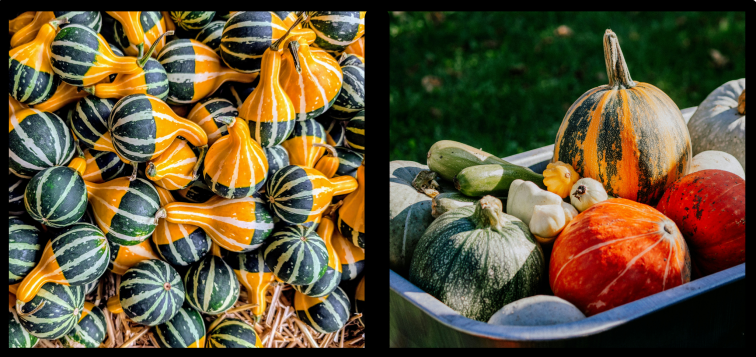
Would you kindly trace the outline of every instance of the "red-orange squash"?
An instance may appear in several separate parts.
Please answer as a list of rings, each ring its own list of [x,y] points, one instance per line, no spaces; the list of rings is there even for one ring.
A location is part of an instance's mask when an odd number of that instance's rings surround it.
[[[598,203],[574,218],[564,229],[554,243],[549,269],[550,285],[555,295],[568,301],[580,309],[587,317],[680,285],[690,281],[690,258],[687,246],[675,223],[652,207],[625,199],[617,198]]]
[[[723,170],[703,170],[685,176],[671,185],[662,197],[657,207],[658,210],[674,221],[679,228],[689,247],[694,271],[701,276],[709,275],[745,262],[745,180],[734,174]]]
[[[604,52],[609,83],[587,91],[567,111],[556,137],[553,160],[568,163],[583,177],[590,177],[602,183],[609,195],[620,197],[643,203],[655,204],[664,192],[665,188],[679,178],[688,173],[691,160],[691,140],[679,108],[665,93],[651,84],[632,81],[615,34],[608,29],[604,36]]]

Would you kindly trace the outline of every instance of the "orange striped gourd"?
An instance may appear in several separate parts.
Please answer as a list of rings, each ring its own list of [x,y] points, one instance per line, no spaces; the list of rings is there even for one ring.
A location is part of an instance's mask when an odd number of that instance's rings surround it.
[[[22,103],[32,105],[41,103],[51,98],[56,91],[59,82],[50,63],[50,53],[49,49],[60,23],[58,19],[44,24],[40,29],[36,37],[31,41],[10,50],[9,55],[9,94]]]
[[[217,195],[227,198],[238,198],[251,196],[262,187],[267,177],[268,167],[267,159],[261,146],[250,137],[247,123],[239,118],[224,117],[224,120],[234,120],[227,125],[229,135],[219,138],[208,151],[204,166],[203,176],[206,183]]]
[[[85,181],[87,187],[88,201],[92,208],[94,218],[96,223],[110,241],[120,245],[136,245],[147,239],[153,232],[155,228],[155,215],[160,207],[159,197],[155,188],[149,181],[139,178],[131,180],[127,177],[120,177],[104,183],[99,184]]]
[[[263,253],[262,249],[257,249],[253,251],[244,253],[228,253],[224,259],[234,271],[239,281],[247,290],[247,300],[248,304],[256,304],[257,306],[252,308],[252,312],[257,322],[259,322],[266,309],[266,295],[268,288],[275,280],[274,274],[266,264],[263,257]]]
[[[353,54],[361,57],[364,60],[361,62],[365,63],[364,62],[365,53],[364,34],[359,40],[349,45],[344,52],[345,53],[349,54]]]
[[[153,249],[149,239],[148,239],[136,245],[124,246],[110,242],[110,251],[111,253],[109,261],[108,269],[118,275],[123,275],[129,269],[141,262],[146,260],[161,259]]]
[[[364,250],[356,246],[346,237],[344,237],[337,229],[333,232],[332,239],[332,243],[335,252],[338,256],[342,267],[342,281],[354,280],[359,276],[364,268],[365,262]]]
[[[156,186],[161,187],[167,190],[179,190],[187,187],[196,179],[197,173],[205,153],[205,149],[200,149],[193,146],[183,139],[177,138],[173,142],[160,156],[148,162],[146,173],[147,178],[155,182]]]
[[[85,87],[83,92],[92,94],[100,98],[112,98],[119,99],[132,94],[148,94],[163,100],[167,97],[169,89],[168,80],[165,70],[159,62],[153,58],[149,58],[142,70],[132,74],[124,74],[118,75],[112,83],[100,83],[93,86]]]
[[[336,173],[339,167],[340,163],[339,157],[337,152],[333,146],[316,143],[312,145],[316,147],[323,147],[327,149],[327,154],[320,158],[314,168],[319,171],[327,178],[332,178]]]
[[[167,204],[163,207],[165,211],[164,216],[168,222],[175,223],[196,225],[204,230],[219,247],[234,252],[247,252],[257,249],[270,234],[273,228],[273,221],[262,199],[255,195],[236,199],[227,199],[216,195],[205,203],[187,203],[175,202]],[[158,218],[162,217],[158,213]]]
[[[212,146],[221,136],[228,135],[228,131],[225,123],[220,120],[216,119],[217,118],[225,116],[238,117],[238,111],[230,101],[225,99],[214,97],[210,97],[202,100],[195,105],[188,114],[187,118],[200,126],[206,133],[208,137],[208,145]]]
[[[11,48],[15,48],[21,45],[26,44],[34,40],[34,38],[38,35],[38,31],[46,24],[55,19],[55,14],[51,11],[40,11],[35,14],[33,19],[25,25],[17,29],[10,40],[10,44]]]
[[[365,164],[363,159],[362,165],[357,169],[357,176],[358,186],[357,190],[351,193],[344,199],[344,203],[339,209],[338,228],[343,235],[351,240],[353,244],[364,249],[365,231],[365,201],[364,170]]]
[[[157,249],[158,254],[166,261],[175,266],[186,266],[197,262],[209,252],[211,247],[211,240],[202,229],[195,225],[171,223],[164,218],[160,218],[155,231],[152,236],[152,241]],[[170,192],[160,187],[156,187],[160,199],[161,207],[176,201]]]
[[[108,181],[121,175],[124,169],[125,165],[115,153],[111,152],[99,151],[92,149],[84,149],[84,155],[86,162],[86,168],[82,176],[84,180],[96,183],[100,183]]]
[[[35,18],[36,12],[32,11],[28,11],[19,15],[15,18],[9,21],[9,33],[11,36],[24,27],[30,23]]]
[[[107,13],[121,24],[130,43],[136,46],[139,52],[138,56],[141,56],[144,48],[145,36],[141,23],[141,11],[128,12],[114,11],[108,11]]]
[[[289,155],[290,164],[295,165],[299,165],[312,168],[324,153],[326,148],[312,145],[316,143],[321,144],[326,144],[326,137],[325,130],[321,124],[314,120],[307,120],[302,122],[298,121],[294,124],[294,129],[288,139],[281,144],[287,151]]]
[[[332,293],[342,280],[342,266],[332,244],[332,236],[335,229],[335,223],[331,217],[324,215],[317,229],[317,233],[324,241],[327,248],[329,258],[325,274],[313,284],[305,285],[295,285],[294,288],[298,291],[310,297],[322,297]]]
[[[148,48],[158,40],[155,51],[152,53],[152,57],[157,58],[157,55],[164,46],[166,42],[165,38],[160,36],[168,31],[166,23],[166,19],[161,12],[153,11],[142,11],[139,17],[140,28],[126,30],[121,22],[116,22],[114,29],[114,36],[117,43],[120,47],[124,49],[125,54],[129,56],[140,56],[140,50],[135,44],[131,42],[128,36],[130,31],[135,30],[139,30],[143,31],[144,48]]]

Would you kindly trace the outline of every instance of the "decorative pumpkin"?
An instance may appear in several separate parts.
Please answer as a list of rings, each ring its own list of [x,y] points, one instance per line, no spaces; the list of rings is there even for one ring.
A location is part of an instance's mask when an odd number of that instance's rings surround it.
[[[37,338],[50,340],[61,338],[74,329],[82,314],[84,302],[84,295],[83,286],[70,286],[53,283],[45,283],[34,298],[26,303],[16,300],[16,309],[20,318],[20,322],[24,329]]]
[[[679,108],[666,94],[651,84],[632,81],[615,33],[608,29],[604,36],[604,52],[609,84],[597,87],[586,92],[570,107],[563,120],[556,138],[553,160],[570,164],[581,177],[590,177],[602,183],[608,194],[643,203],[656,203],[668,185],[688,173],[691,160],[691,149],[690,138]]]
[[[30,223],[26,221],[24,217],[9,216],[9,285],[20,283],[34,268],[40,260],[43,250],[45,241],[39,229]]]
[[[364,250],[352,244],[350,240],[342,235],[336,228],[332,233],[331,240],[335,254],[338,256],[339,261],[341,264],[341,280],[344,281],[354,280],[362,273],[365,263],[365,257]]]
[[[196,124],[175,114],[167,104],[158,98],[144,94],[133,94],[122,98],[113,108],[108,123],[113,143],[116,153],[132,162],[145,162],[158,157],[169,148],[175,137],[180,136],[184,138],[194,146],[198,147],[207,146],[207,136],[203,129]],[[139,116],[141,120],[133,120],[134,116]]]
[[[216,11],[170,11],[171,18],[176,26],[189,31],[202,29],[210,23],[215,15]]]
[[[155,58],[165,45],[166,39],[161,36],[168,33],[166,19],[161,12],[155,11],[142,11],[139,17],[140,28],[134,28],[134,24],[129,24],[129,29],[125,29],[123,24],[118,21],[114,21],[112,27],[114,40],[124,51],[129,56],[140,56],[140,48],[129,40],[129,31],[141,31],[145,34],[143,35],[144,43],[144,47],[149,48],[157,41],[155,47],[155,51],[150,55]]]
[[[703,151],[714,150],[722,151],[731,154],[737,159],[745,170],[745,106],[744,102],[745,78],[727,82],[716,89],[700,104],[688,123],[688,128],[693,146],[692,154],[697,155]]]
[[[508,194],[506,212],[511,215],[523,221],[526,225],[530,225],[535,205],[556,205],[561,207],[562,200],[557,194],[547,191],[541,190],[534,182],[517,179],[511,183]]]
[[[121,74],[111,83],[100,83],[93,86],[85,87],[84,90],[100,98],[112,98],[119,99],[132,94],[148,94],[163,100],[168,96],[169,88],[168,77],[164,68],[158,61],[149,57],[142,71],[132,74]]]
[[[251,73],[261,71],[261,58],[272,43],[282,37],[288,29],[281,20],[274,13],[267,11],[243,11],[234,13],[228,20],[224,28],[221,40],[221,57],[228,67],[243,73]]]
[[[183,306],[173,318],[165,323],[155,326],[155,339],[159,347],[164,348],[203,348],[205,345],[205,337],[206,331],[204,321],[200,313],[189,306]]]
[[[742,166],[735,157],[728,153],[721,151],[710,150],[712,151],[704,151],[694,156],[690,172],[689,174],[703,170],[716,169],[727,171],[736,174],[745,180],[745,172]]]
[[[571,165],[560,162],[549,163],[546,169],[543,173],[544,179],[543,181],[549,191],[557,194],[562,198],[566,198],[570,193],[570,191],[575,182],[581,178],[574,170]]]
[[[198,33],[194,39],[206,45],[215,51],[215,52],[220,58],[220,48],[221,38],[226,22],[224,21],[213,21],[206,26]]]
[[[273,213],[280,219],[290,224],[299,225],[317,221],[322,213],[330,204],[333,196],[354,192],[358,187],[357,181],[350,176],[344,176],[328,179],[318,171],[312,168],[294,165],[290,165],[281,169],[266,182],[266,190],[267,200]],[[357,224],[356,221],[349,221],[353,224]]]
[[[107,14],[114,18],[121,26],[123,31],[128,39],[128,42],[136,46],[139,53],[136,55],[141,56],[144,48],[145,32],[142,26],[141,15],[142,11],[126,12],[122,12],[108,11]],[[121,47],[129,47],[122,44]]]
[[[339,286],[332,293],[324,297],[310,297],[298,292],[295,293],[294,300],[294,305],[298,318],[317,331],[324,334],[338,331],[348,322],[350,310],[350,302],[346,294]]]
[[[100,230],[88,223],[75,223],[60,232],[55,238],[48,242],[43,251],[40,261],[35,267],[23,280],[19,286],[16,295],[17,299],[22,302],[28,302],[32,300],[46,283],[52,283],[75,286],[83,286],[99,279],[106,269],[110,252],[107,240]]]
[[[65,347],[76,348],[74,347],[97,348],[105,340],[106,334],[106,328],[107,324],[102,310],[91,302],[85,301],[81,317],[77,325],[65,336],[59,340]]]
[[[325,274],[313,284],[305,285],[293,285],[294,289],[310,297],[325,297],[337,288],[342,279],[342,270],[340,262],[332,244],[332,236],[335,229],[335,223],[331,217],[323,217],[317,229],[317,234],[324,240],[328,253],[328,262]]]
[[[25,109],[17,112],[9,118],[9,169],[16,176],[29,179],[37,173],[47,168],[64,165],[70,161],[74,153],[74,141],[68,128],[62,120],[55,114],[34,109]]]
[[[262,67],[260,71],[260,82],[239,108],[239,115],[248,122],[254,139],[264,147],[268,147],[278,145],[288,138],[294,128],[295,110],[291,100],[279,83],[280,79],[281,61],[283,50],[279,49],[275,50],[271,48],[265,51],[262,57]]]
[[[226,199],[217,195],[203,203],[189,203],[173,202],[164,206],[166,221],[179,224],[190,224],[202,228],[211,238],[220,247],[233,252],[247,252],[259,248],[272,231],[273,227],[272,218],[262,200],[257,195],[236,199]]]
[[[472,207],[463,207],[446,213],[433,221],[417,244],[410,268],[409,280],[419,288],[435,297],[454,310],[466,317],[480,321],[487,321],[501,307],[513,301],[536,294],[545,270],[543,253],[526,225],[518,219],[502,212],[502,202],[491,196],[485,196]]]
[[[208,328],[206,348],[259,348],[263,347],[261,343],[260,338],[254,328],[242,320],[235,318],[219,318]]]
[[[312,168],[325,152],[325,148],[312,146],[316,143],[326,144],[324,127],[315,120],[308,120],[303,122],[295,122],[294,128],[290,136],[280,144],[288,151],[291,165],[299,165]]]
[[[102,99],[91,94],[78,101],[72,112],[69,124],[75,136],[79,141],[82,148],[91,148],[100,151],[112,152],[115,153],[108,127],[108,119],[117,101],[113,99]]]
[[[135,245],[126,246],[124,245],[120,245],[110,242],[110,257],[108,266],[108,270],[118,275],[123,275],[131,268],[143,261],[148,260],[161,260],[161,258],[153,249],[149,239]]]
[[[106,41],[93,30],[85,26],[74,24],[61,29],[55,37],[51,45],[51,62],[53,70],[63,81],[75,86],[89,86],[97,83],[114,73],[121,74],[134,74],[141,71],[155,47],[155,43],[142,58],[130,57],[123,57],[115,55]]]
[[[168,263],[158,260],[145,260],[128,270],[123,276],[119,285],[118,294],[123,311],[129,319],[139,324],[153,326],[165,323],[176,315],[184,302],[185,290],[179,275]]]
[[[31,334],[21,325],[19,316],[15,308],[16,301],[15,296],[9,292],[9,348],[31,348],[35,346],[39,339]]]
[[[341,233],[346,237],[350,238],[353,244],[361,248],[365,249],[365,172],[365,163],[363,159],[362,165],[358,168],[357,177],[358,186],[357,190],[351,193],[344,199],[343,204],[339,209],[338,228]]]
[[[250,74],[240,73],[221,65],[220,57],[208,46],[192,39],[178,39],[170,42],[161,50],[158,56],[158,60],[163,66],[167,72],[170,90],[166,101],[172,104],[186,104],[195,103],[213,93],[226,81],[249,83],[255,80],[258,74]]]
[[[268,168],[267,158],[259,144],[251,138],[246,122],[238,118],[228,118],[233,121],[226,125],[230,135],[218,139],[209,150],[205,160],[203,176],[206,183],[215,194],[226,198],[239,198],[251,196],[261,188],[267,178]]]
[[[89,203],[92,207],[95,220],[100,228],[109,240],[120,245],[136,245],[146,240],[153,232],[156,226],[155,216],[160,206],[158,194],[155,188],[149,181],[139,178],[132,181],[127,177],[121,177],[99,184],[85,181],[87,189]]]
[[[147,178],[155,182],[156,186],[161,187],[167,190],[177,190],[185,188],[191,184],[198,176],[198,170],[205,154],[205,149],[199,149],[193,146],[183,139],[176,138],[166,151],[157,158],[148,162],[146,173]]]
[[[57,228],[68,226],[79,220],[87,209],[87,189],[81,174],[72,168],[59,166],[55,166],[41,171],[30,180],[25,190],[24,199],[26,210],[33,219],[47,226]]]
[[[214,255],[208,255],[190,266],[184,275],[183,282],[187,292],[186,296],[186,300],[189,305],[201,312],[206,314],[215,315],[223,313],[232,307],[238,299],[239,295],[239,282],[232,268],[219,257]]]
[[[96,32],[100,31],[102,22],[100,12],[98,11],[80,11],[76,12],[62,11],[42,11],[36,13],[32,21],[28,23],[24,26],[17,30],[10,40],[10,45],[12,49],[32,41],[38,35],[38,31],[46,24],[53,20],[57,20],[61,21],[61,28],[75,24],[80,24],[92,29]]]
[[[262,147],[268,162],[268,170],[267,177],[271,177],[282,168],[290,165],[288,153],[281,145],[275,145],[277,146],[266,147]]]
[[[353,150],[364,154],[365,148],[365,126],[364,109],[356,114],[352,119],[350,119],[346,126],[345,138],[348,146]]]
[[[330,56],[318,56],[310,51],[310,45],[315,39],[314,31],[307,29],[292,32],[284,43],[283,47],[288,47],[290,53],[284,53],[281,65],[280,81],[281,86],[293,103],[298,122],[312,119],[324,113],[333,105],[342,89],[343,77],[342,69],[334,58]]]
[[[211,97],[199,101],[191,110],[188,114],[187,118],[200,126],[206,133],[208,138],[208,145],[211,146],[222,136],[228,135],[227,124],[218,118],[225,117],[235,117],[239,116],[238,111],[230,101],[225,99],[215,97]]]
[[[662,197],[657,208],[678,226],[689,247],[694,269],[701,276],[709,275],[745,262],[745,180],[730,172],[719,170],[703,170],[685,176],[672,184]]]
[[[591,178],[584,178],[577,181],[572,187],[570,195],[570,200],[573,206],[580,212],[584,211],[597,203],[607,200],[608,196],[601,183]]]
[[[348,120],[355,116],[360,110],[364,109],[365,93],[365,88],[364,67],[348,65],[347,66],[341,65],[341,69],[343,73],[343,86],[332,107],[325,113],[329,117],[338,120]]]
[[[652,207],[622,198],[617,198],[598,203],[580,214],[568,224],[554,243],[549,269],[550,286],[556,296],[569,301],[588,317],[610,309],[680,285],[690,281],[690,258],[686,244],[674,222]]]
[[[346,47],[356,41],[364,35],[364,23],[365,11],[321,11],[319,12],[313,12],[305,25],[314,30],[317,36],[315,41],[315,45],[336,55],[338,55],[346,49]]]
[[[96,183],[100,183],[108,181],[121,176],[124,171],[125,165],[114,152],[99,151],[92,149],[85,149],[84,153],[87,164],[85,172],[81,177],[86,181]]]
[[[152,236],[152,240],[160,256],[164,260],[175,266],[187,266],[198,261],[210,251],[211,241],[204,231],[197,226],[185,224],[176,224],[168,222],[163,218],[159,220],[155,230]],[[169,191],[160,187],[156,187],[160,200],[161,207],[171,203],[176,201]]]
[[[276,277],[286,283],[294,285],[311,285],[324,276],[329,259],[326,245],[323,239],[315,232],[300,226],[287,226],[275,232],[265,243],[264,250],[264,258],[266,263]]]
[[[244,253],[228,253],[224,259],[233,270],[240,284],[244,286],[247,291],[247,304],[256,304],[257,306],[252,308],[252,312],[257,323],[265,312],[267,303],[265,299],[268,287],[275,281],[274,276],[272,272],[265,263],[262,250],[258,249],[253,251]]]

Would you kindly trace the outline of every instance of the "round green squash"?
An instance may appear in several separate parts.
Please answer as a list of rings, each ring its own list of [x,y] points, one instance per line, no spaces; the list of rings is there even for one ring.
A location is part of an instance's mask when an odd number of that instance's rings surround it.
[[[97,348],[105,340],[107,325],[104,314],[100,308],[89,302],[85,302],[84,308],[81,319],[75,327],[65,336],[59,340],[65,347],[76,348],[82,347],[89,348]]]
[[[295,293],[294,304],[298,318],[320,333],[329,333],[337,331],[343,327],[348,321],[350,314],[350,302],[345,292],[338,286],[332,293],[324,297],[310,297],[298,292]]]
[[[119,289],[120,302],[124,312],[133,321],[140,324],[151,326],[159,325],[168,321],[176,315],[184,302],[185,290],[179,274],[167,263],[159,260],[144,260],[128,270],[122,277]]]
[[[170,14],[171,18],[176,25],[184,30],[193,31],[202,29],[210,23],[215,15],[215,11],[171,11]]]
[[[79,320],[83,310],[84,302],[84,291],[83,286],[69,286],[53,283],[45,283],[30,302],[24,304],[18,301],[16,307],[19,314],[21,324],[30,334],[42,339],[51,340],[61,338],[73,330]],[[29,314],[40,306],[44,305],[32,314]]]
[[[419,288],[435,297],[467,318],[485,322],[497,311],[510,302],[536,294],[545,270],[545,260],[540,247],[524,222],[510,215],[503,213],[501,201],[491,196],[485,196],[472,207],[462,207],[443,214],[430,225],[417,244],[410,268],[409,280]]]
[[[159,347],[164,348],[200,348],[205,345],[205,335],[206,331],[204,322],[200,313],[196,310],[188,306],[184,306],[179,311],[172,319],[165,323],[156,326],[154,335]]]
[[[25,207],[30,216],[37,221],[49,227],[58,228],[68,226],[80,220],[87,209],[87,188],[81,175],[74,169],[62,166],[57,166],[42,170],[31,179],[26,188],[24,198]]]
[[[9,348],[31,348],[35,346],[38,341],[38,338],[30,334],[21,324],[17,313],[14,307],[9,307]]]
[[[210,327],[207,337],[206,348],[259,348],[263,347],[259,337],[253,327],[240,319],[232,318],[227,318],[219,322],[214,322]]]
[[[323,239],[319,237],[317,233],[302,226],[285,226],[272,234],[261,249],[264,249],[264,258],[267,265],[279,279],[286,283],[294,285],[304,285],[313,284],[325,274],[327,268],[328,258],[327,248]]]
[[[74,154],[74,142],[71,132],[62,119],[53,113],[40,111],[35,109],[23,109],[9,117],[9,170],[17,176],[24,178],[30,178],[43,169],[51,167],[64,165],[71,161]]]
[[[40,259],[46,240],[37,228],[29,222],[25,221],[24,218],[16,216],[9,216],[9,285],[20,283],[33,269]]]
[[[238,299],[240,290],[238,280],[232,268],[219,257],[213,255],[209,255],[196,263],[192,264],[186,272],[184,278],[184,285],[187,291],[186,298],[189,305],[203,313],[213,315],[222,313],[232,307]]]

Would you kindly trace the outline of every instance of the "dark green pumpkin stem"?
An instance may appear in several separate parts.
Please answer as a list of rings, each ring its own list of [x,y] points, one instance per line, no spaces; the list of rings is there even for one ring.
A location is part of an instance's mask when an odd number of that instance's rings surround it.
[[[503,233],[500,216],[503,212],[503,206],[500,200],[492,196],[485,196],[475,204],[475,210],[471,218],[472,221],[476,223],[478,228],[481,229],[490,228],[498,232]]]
[[[144,68],[151,55],[154,51],[155,50],[157,45],[161,40],[164,36],[169,35],[167,36],[173,35],[173,31],[167,31],[159,36],[154,42],[150,48],[142,57],[138,58],[137,63],[138,64],[140,68]],[[140,49],[140,53],[142,52]]]
[[[603,38],[605,60],[609,82],[609,86],[616,89],[626,89],[633,88],[636,84],[631,78],[622,52],[616,34],[609,29],[607,29]]]

